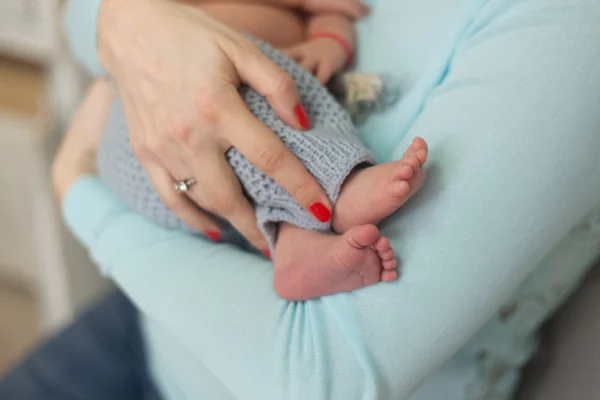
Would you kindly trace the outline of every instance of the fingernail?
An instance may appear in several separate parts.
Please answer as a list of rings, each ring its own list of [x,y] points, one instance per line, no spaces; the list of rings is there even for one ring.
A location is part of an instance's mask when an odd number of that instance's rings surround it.
[[[214,241],[221,241],[221,234],[217,231],[205,231],[204,234],[209,238]]]
[[[307,114],[302,105],[298,104],[294,109],[294,112],[296,116],[297,120],[299,124],[303,129],[307,129],[310,128],[310,125]]]
[[[264,254],[266,258],[271,259],[271,254],[269,250],[267,249],[265,250],[263,250],[262,253]]]
[[[329,221],[331,217],[331,213],[330,211],[326,206],[319,202],[314,202],[309,208],[309,210],[315,218],[321,222],[325,222]]]

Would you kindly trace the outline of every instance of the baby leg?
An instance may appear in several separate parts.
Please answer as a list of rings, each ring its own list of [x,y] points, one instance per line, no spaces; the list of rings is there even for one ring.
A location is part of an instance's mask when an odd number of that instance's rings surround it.
[[[424,140],[420,138],[415,138],[401,160],[373,166],[366,168],[356,168],[345,181],[333,210],[332,227],[337,232],[342,233],[354,226],[365,224],[375,224],[395,211],[409,199],[423,184],[425,177],[424,164],[427,158],[427,146]]]
[[[287,223],[281,223],[274,256],[274,288],[279,296],[289,301],[300,301],[337,293],[354,290],[383,281],[389,282],[396,279],[394,252],[389,243],[388,239],[380,235],[379,230],[373,225],[355,226],[342,235],[330,235],[300,228]]]

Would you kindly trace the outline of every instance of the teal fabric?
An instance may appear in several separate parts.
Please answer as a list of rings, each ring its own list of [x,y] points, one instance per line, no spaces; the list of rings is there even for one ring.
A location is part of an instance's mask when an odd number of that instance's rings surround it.
[[[99,63],[96,52],[96,35],[97,17],[102,0],[67,0],[64,10],[63,17],[63,24],[66,38],[76,59],[94,75],[101,75],[105,74],[103,67]]]
[[[531,349],[524,347],[512,359],[502,347],[518,332],[521,338],[530,338],[536,324],[519,324],[512,330],[497,325],[498,313],[525,280],[536,282],[534,271],[568,235],[600,202],[600,166],[595,153],[600,147],[600,4],[594,0],[530,0],[526,1],[492,0],[379,0],[373,3],[373,15],[360,26],[357,69],[391,74],[403,89],[404,97],[394,110],[370,119],[361,134],[380,160],[396,158],[414,135],[424,136],[431,148],[427,183],[418,195],[382,226],[402,260],[399,281],[308,302],[288,303],[277,298],[271,288],[271,264],[230,246],[207,243],[184,233],[164,230],[123,208],[94,177],[82,179],[73,186],[64,201],[64,217],[108,276],[115,280],[142,311],[152,371],[167,399],[404,399],[412,395],[419,400],[483,398],[485,390],[468,390],[481,374],[481,349],[491,352],[511,366],[526,359]],[[72,46],[88,66],[99,66],[93,54],[93,5],[83,8],[87,0],[70,0],[66,13]],[[508,388],[517,379],[516,369],[502,375]],[[562,279],[575,283],[583,267]],[[593,257],[591,248],[579,261]],[[553,308],[547,306],[537,322]]]

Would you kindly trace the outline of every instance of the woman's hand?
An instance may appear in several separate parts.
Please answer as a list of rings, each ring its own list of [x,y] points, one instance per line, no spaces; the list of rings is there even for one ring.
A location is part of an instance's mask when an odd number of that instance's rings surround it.
[[[114,97],[113,91],[107,81],[101,80],[94,83],[89,89],[87,94],[70,123],[69,127],[54,160],[52,167],[52,183],[57,198],[61,202],[69,188],[78,178],[87,175],[92,175],[96,173],[95,167],[96,153],[110,107]]]
[[[197,8],[166,0],[103,0],[98,21],[98,49],[100,61],[114,79],[123,104],[132,146],[164,203],[192,228],[203,232],[218,231],[217,225],[207,216],[201,213],[194,204],[224,217],[259,249],[266,249],[267,245],[257,227],[253,209],[244,195],[237,178],[223,156],[232,145],[255,165],[281,185],[306,209],[322,221],[329,219],[331,206],[320,186],[297,159],[270,130],[252,115],[236,91],[240,84],[246,84],[267,98],[276,113],[289,125],[299,129],[309,128],[309,122],[299,100],[294,81],[282,70],[265,57],[248,39],[212,18]],[[184,195],[176,193],[173,187],[175,181],[193,177],[198,182]]]

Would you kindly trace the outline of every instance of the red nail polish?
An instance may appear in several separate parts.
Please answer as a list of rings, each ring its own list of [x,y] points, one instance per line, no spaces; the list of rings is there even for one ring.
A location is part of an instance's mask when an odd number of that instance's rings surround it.
[[[221,234],[217,231],[205,231],[204,234],[209,238],[214,241],[221,241]]]
[[[310,125],[308,117],[306,112],[301,104],[299,104],[294,108],[294,112],[296,116],[297,120],[299,124],[303,129],[307,129],[310,128]]]
[[[271,254],[269,250],[267,249],[265,250],[263,250],[262,253],[264,254],[266,258],[271,259]]]
[[[329,221],[331,217],[331,213],[330,210],[328,210],[326,206],[319,202],[315,202],[309,207],[309,211],[312,213],[315,218],[321,222],[325,222]]]

